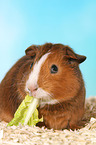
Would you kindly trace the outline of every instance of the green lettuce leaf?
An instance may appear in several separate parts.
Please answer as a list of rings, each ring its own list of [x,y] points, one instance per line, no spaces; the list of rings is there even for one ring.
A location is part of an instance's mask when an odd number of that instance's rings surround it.
[[[43,122],[43,116],[40,120],[38,117],[38,112],[37,108],[39,104],[39,103],[38,99],[32,97],[28,95],[26,95],[25,99],[24,99],[18,108],[14,115],[14,117],[8,124],[8,126],[12,126],[13,125],[18,126],[20,122],[22,125],[26,125],[33,126],[35,125],[39,122]]]

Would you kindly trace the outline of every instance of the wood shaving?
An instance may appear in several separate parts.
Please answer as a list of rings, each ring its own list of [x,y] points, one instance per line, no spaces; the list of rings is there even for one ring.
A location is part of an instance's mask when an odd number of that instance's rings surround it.
[[[96,145],[96,108],[96,99],[95,97],[91,97],[86,100],[86,108],[84,116],[82,120],[82,122],[84,122],[86,123],[85,127],[81,128],[82,129],[71,131],[73,130],[57,130],[49,129],[42,127],[43,128],[36,127],[24,126],[20,125],[16,127],[16,126],[7,127],[7,123],[5,122],[0,122],[0,145]]]

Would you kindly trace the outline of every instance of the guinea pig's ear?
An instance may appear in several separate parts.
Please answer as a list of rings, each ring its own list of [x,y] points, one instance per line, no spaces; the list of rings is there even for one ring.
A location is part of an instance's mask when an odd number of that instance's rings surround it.
[[[78,61],[76,62],[81,63],[86,60],[86,56],[81,55],[74,53],[72,49],[68,48],[66,50],[66,55],[67,59],[69,59],[71,61]]]
[[[86,56],[76,54],[78,62],[81,63],[85,61],[86,60]]]
[[[26,55],[33,57],[35,57],[36,56],[37,46],[33,45],[29,47],[25,50]]]

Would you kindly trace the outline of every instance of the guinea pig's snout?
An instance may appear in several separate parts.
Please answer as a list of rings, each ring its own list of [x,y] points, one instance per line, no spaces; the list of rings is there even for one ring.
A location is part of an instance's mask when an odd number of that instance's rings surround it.
[[[28,89],[29,95],[35,97],[36,95],[37,89],[38,91],[38,86],[34,85],[35,86],[30,85],[32,86],[28,86]]]

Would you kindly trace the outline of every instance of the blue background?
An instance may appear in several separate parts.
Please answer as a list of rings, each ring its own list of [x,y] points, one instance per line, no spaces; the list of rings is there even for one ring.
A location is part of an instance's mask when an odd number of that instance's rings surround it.
[[[34,44],[42,44],[47,42],[68,44],[66,45],[68,45],[74,49],[76,53],[82,54],[87,56],[87,60],[83,63],[80,66],[85,81],[86,89],[86,97],[92,96],[96,96],[96,0],[40,0],[0,0],[0,81],[1,81],[6,73],[13,64],[21,57],[25,54],[25,49],[31,45]]]

